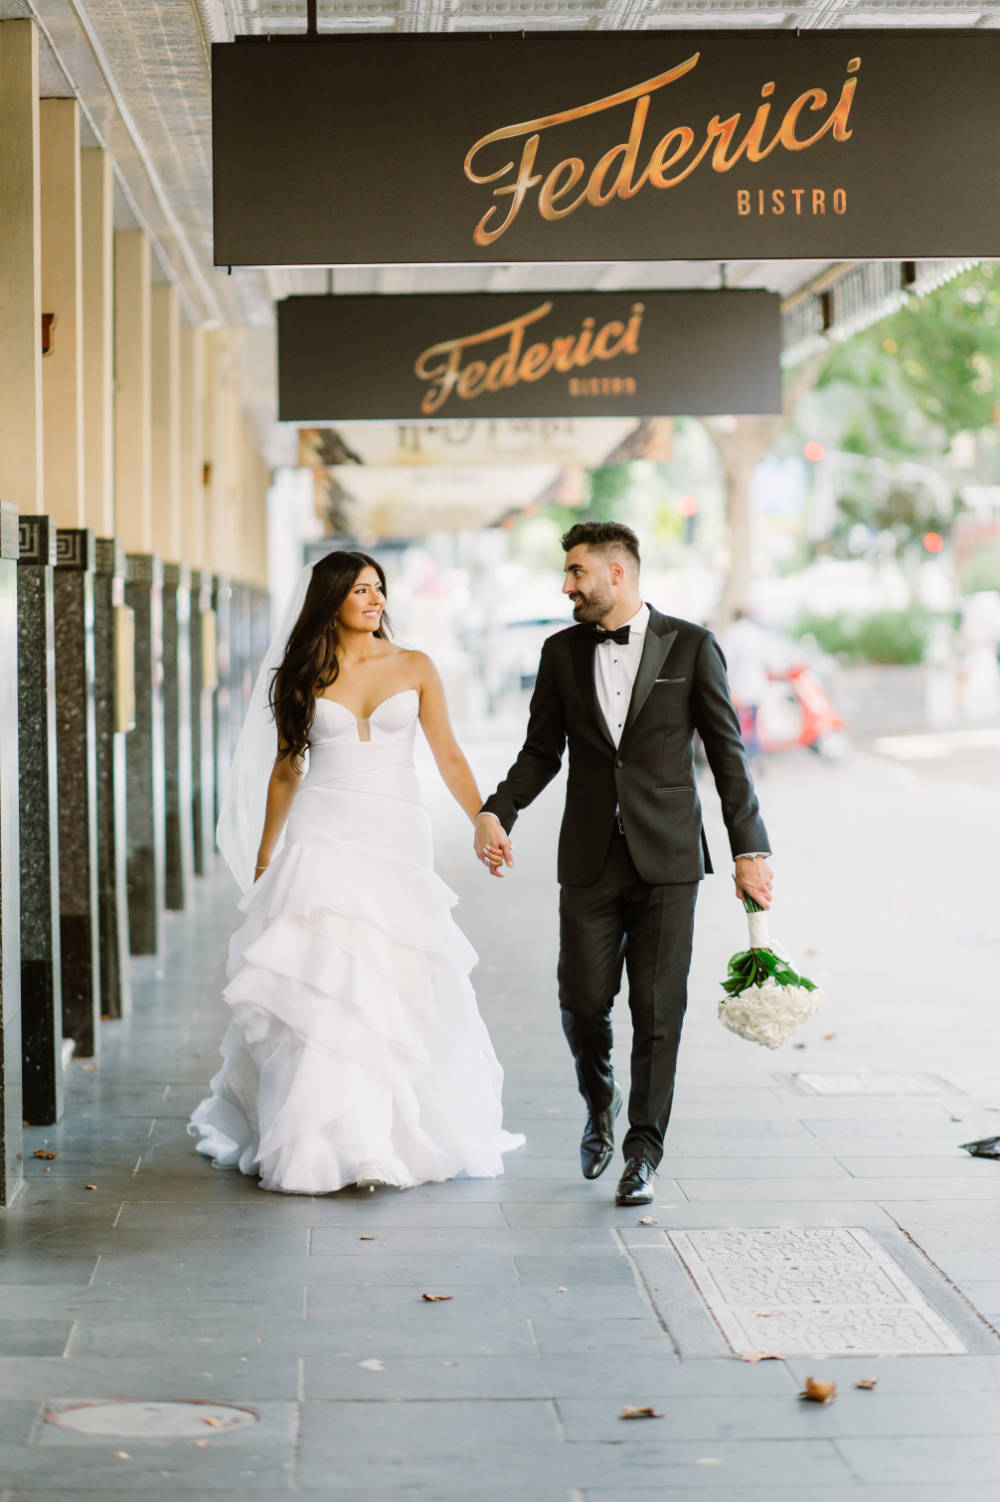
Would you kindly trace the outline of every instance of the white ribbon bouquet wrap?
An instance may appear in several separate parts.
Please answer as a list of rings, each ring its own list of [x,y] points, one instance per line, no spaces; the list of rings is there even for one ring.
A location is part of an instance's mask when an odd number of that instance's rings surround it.
[[[787,1041],[800,1025],[820,1009],[824,1001],[823,993],[811,980],[795,971],[785,953],[769,938],[767,915],[752,898],[744,898],[744,906],[748,915],[750,948],[730,958],[727,977],[721,984],[728,996],[719,1003],[718,1016],[724,1026],[739,1036],[774,1050]]]

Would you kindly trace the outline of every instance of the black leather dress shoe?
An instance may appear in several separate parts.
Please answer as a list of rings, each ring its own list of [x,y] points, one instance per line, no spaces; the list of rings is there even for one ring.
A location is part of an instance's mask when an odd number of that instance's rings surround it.
[[[640,1206],[652,1203],[654,1196],[653,1182],[656,1171],[650,1163],[641,1157],[633,1157],[626,1160],[624,1172],[617,1187],[615,1201],[618,1206]]]
[[[620,1087],[614,1082],[612,1100],[606,1111],[591,1112],[587,1119],[580,1146],[581,1169],[584,1177],[591,1180],[598,1178],[608,1166],[614,1154],[614,1122],[621,1110],[623,1098]]]

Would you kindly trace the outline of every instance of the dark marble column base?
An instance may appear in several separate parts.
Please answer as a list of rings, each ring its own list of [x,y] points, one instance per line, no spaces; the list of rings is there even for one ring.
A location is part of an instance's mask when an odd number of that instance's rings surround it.
[[[163,626],[164,661],[163,680],[165,800],[165,902],[168,910],[184,910],[190,899],[194,871],[191,760],[191,662],[190,629],[191,601],[190,572],[185,564],[164,563]]]
[[[214,791],[213,830],[218,821],[221,804],[221,789],[230,766],[238,732],[233,679],[232,642],[232,586],[229,576],[217,573],[212,576],[212,607],[215,619],[218,682],[213,697],[213,771]]]
[[[164,739],[162,685],[163,659],[162,606],[163,567],[158,555],[129,554],[125,599],[135,614],[135,727],[126,737],[127,872],[130,952],[135,955],[158,953],[160,946],[165,897]]]
[[[94,585],[95,539],[91,529],[58,529],[55,580],[55,621],[60,929],[64,1037],[74,1039],[77,1056],[92,1057],[98,1050],[101,1011],[97,867],[95,672],[94,637]]]
[[[32,1126],[58,1123],[63,1111],[62,1012],[59,869],[54,580],[57,551],[55,522],[47,516],[33,515],[20,517],[17,576],[19,768],[20,900],[23,1116]]]
[[[213,716],[214,694],[217,682],[215,619],[212,609],[212,574],[206,570],[193,570],[191,574],[191,612],[189,625],[191,653],[191,796],[194,870],[197,875],[204,875],[211,867],[214,849],[214,741]]]
[[[18,722],[17,590],[18,518],[14,505],[0,501],[0,1204],[9,1204],[23,1184],[22,1138],[20,901]]]
[[[97,823],[101,990],[103,1013],[112,1018],[124,1017],[130,1010],[131,995],[128,956],[128,905],[126,849],[126,734],[120,719],[122,708],[119,675],[119,639],[121,613],[125,608],[125,579],[127,563],[123,545],[114,538],[96,539],[95,618],[97,761]]]

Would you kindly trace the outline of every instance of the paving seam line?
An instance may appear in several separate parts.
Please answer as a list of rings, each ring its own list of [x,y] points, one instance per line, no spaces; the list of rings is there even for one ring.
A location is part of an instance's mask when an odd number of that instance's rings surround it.
[[[976,1319],[982,1325],[993,1335],[1000,1338],[1000,1331],[976,1306],[963,1291],[905,1227],[894,1218],[890,1216],[898,1231],[913,1250],[940,1278],[950,1291]]]
[[[659,1310],[648,1286],[641,1268],[621,1234],[618,1227],[612,1229],[612,1234],[620,1253],[629,1263],[640,1297],[653,1317],[670,1341],[673,1354],[679,1361],[683,1359],[681,1351],[673,1334]]]

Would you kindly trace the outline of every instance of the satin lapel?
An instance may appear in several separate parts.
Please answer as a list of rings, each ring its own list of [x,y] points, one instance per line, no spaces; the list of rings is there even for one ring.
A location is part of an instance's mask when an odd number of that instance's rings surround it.
[[[677,637],[677,630],[667,630],[667,618],[651,613],[650,622],[645,634],[642,652],[622,736],[623,741],[643,707],[650,692]]]
[[[615,746],[598,702],[596,691],[594,655],[597,645],[587,631],[580,631],[574,643],[575,663],[579,686],[585,703],[593,716],[600,732],[610,745]]]

